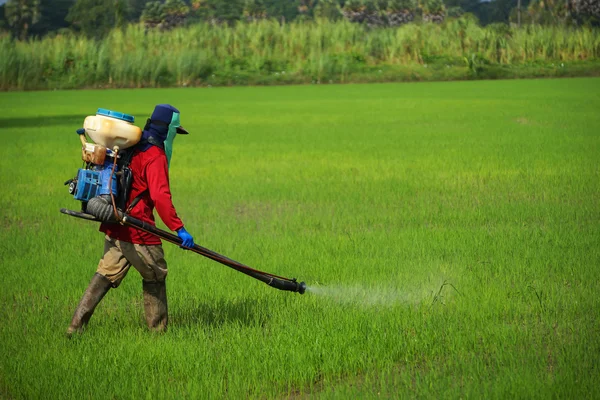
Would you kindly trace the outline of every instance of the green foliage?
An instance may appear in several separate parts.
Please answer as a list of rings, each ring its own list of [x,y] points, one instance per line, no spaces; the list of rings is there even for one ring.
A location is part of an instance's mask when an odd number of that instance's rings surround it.
[[[9,0],[4,7],[4,14],[8,25],[12,30],[15,36],[21,39],[25,39],[29,32],[30,27],[38,22],[41,16],[40,9],[40,0]]]
[[[386,10],[391,12],[406,11],[404,10],[414,11],[416,7],[416,0],[390,0],[387,4]]]
[[[570,0],[565,2],[558,0],[532,0],[524,15],[526,23],[532,23],[546,25],[568,24],[573,25],[579,25],[583,24],[594,25],[600,25],[600,2],[593,0]]]
[[[149,26],[154,26],[160,24],[164,20],[165,16],[164,4],[159,1],[150,1],[152,2],[147,2],[141,15],[140,20]]]
[[[488,60],[480,54],[473,53],[463,58],[466,66],[468,70],[471,77],[476,78],[481,75],[482,72],[484,72],[484,65],[488,65],[490,64]]]
[[[189,12],[189,8],[183,0],[166,0],[164,4],[164,11],[166,15],[177,16],[186,16]]]
[[[447,16],[452,18],[456,18],[460,17],[464,14],[464,10],[459,6],[453,6],[447,9]]]
[[[143,26],[129,26],[125,31],[113,30],[101,43],[71,35],[64,35],[25,42],[4,40],[5,45],[0,47],[0,69],[0,90],[15,89],[42,89],[92,87],[133,87],[219,85],[281,83],[376,81],[462,79],[472,77],[462,58],[475,54],[489,61],[476,75],[484,78],[493,68],[496,77],[546,76],[592,74],[598,70],[596,59],[600,58],[600,37],[596,30],[531,26],[521,29],[511,29],[505,25],[479,26],[475,18],[469,14],[442,24],[406,24],[396,28],[370,29],[366,26],[342,21],[335,23],[324,21],[290,23],[281,25],[278,21],[266,20],[230,27],[224,24],[199,24],[167,31],[145,30]],[[536,70],[533,63],[540,63]],[[215,72],[206,76],[208,70]]]
[[[488,31],[492,32],[499,37],[510,38],[513,36],[513,30],[508,24],[502,23],[494,23],[492,24],[491,24],[486,27]]]
[[[319,0],[315,8],[314,12],[314,16],[318,18],[326,19],[330,21],[336,21],[340,20],[343,16],[340,5],[338,0]]]
[[[517,0],[495,0],[491,1],[469,0],[176,0],[162,0],[155,2],[173,10],[163,15],[161,10],[150,10],[142,17],[147,5],[156,1],[137,0],[10,0],[8,3],[39,4],[38,12],[31,14],[27,9],[20,23],[15,22],[13,13],[9,12],[13,26],[6,18],[0,24],[12,28],[14,35],[23,39],[31,35],[40,36],[70,29],[97,38],[104,36],[109,29],[131,22],[143,21],[147,26],[160,26],[163,30],[199,22],[222,23],[232,25],[237,21],[249,21],[270,18],[287,23],[298,18],[304,21],[316,18],[334,21],[344,18],[351,22],[363,23],[372,28],[386,26],[394,27],[415,21],[441,23],[447,15],[456,18],[471,12],[484,25],[497,22],[506,23],[517,23]],[[600,25],[600,3],[594,0],[557,0],[539,1],[522,0],[522,23],[553,25],[561,24],[574,25]],[[26,15],[35,15],[37,23],[30,20]],[[68,9],[73,9],[68,17]]]
[[[128,7],[129,11],[128,15],[130,20],[136,22],[140,20],[142,14],[146,4],[149,0],[128,0]]]
[[[344,6],[344,10],[355,12],[358,12],[363,9],[364,5],[364,1],[362,0],[346,0]]]
[[[153,27],[158,26],[162,29],[171,29],[184,24],[190,12],[190,7],[185,4],[182,0],[167,0],[166,2],[154,1],[146,3],[144,10],[141,15],[140,20],[148,27]]]
[[[268,18],[274,18],[289,21],[295,19],[299,12],[301,5],[299,0],[233,0],[229,1],[217,0],[190,0],[191,16],[199,21],[207,21],[213,23],[226,23],[230,25],[234,24],[237,20],[252,20]]]
[[[312,16],[316,5],[318,2],[318,0],[298,0],[298,6],[299,16],[303,19],[305,19]]]
[[[162,29],[172,29],[176,27],[184,25],[190,12],[190,8],[181,0],[167,0],[164,5],[164,10],[165,18],[161,26]]]
[[[421,0],[420,9],[422,16],[423,21],[426,22],[442,23],[446,16],[446,9],[442,0]]]
[[[126,23],[127,17],[127,4],[125,0],[76,0],[75,4],[70,8],[66,20],[71,23],[73,27],[88,37],[98,39],[103,37],[115,27],[122,27]]]
[[[344,17],[351,22],[365,24],[371,28],[382,27],[394,27],[413,22],[417,14],[436,15],[436,19],[434,22],[442,22],[437,20],[445,16],[443,4],[440,0],[427,0],[422,4],[415,0],[351,0],[346,2],[343,8]],[[422,19],[432,22],[434,18]],[[426,12],[423,11],[423,4],[425,4]]]
[[[355,23],[364,24],[371,28],[380,27],[385,26],[387,21],[384,17],[383,9],[380,7],[385,5],[386,2],[374,0],[350,0],[345,3],[342,10],[345,19],[350,22]]]
[[[446,7],[450,9],[450,8],[457,7],[464,11],[462,13],[468,12],[472,12],[470,13],[476,12],[479,8],[482,3],[478,0],[445,0],[444,3]]]
[[[263,0],[245,0],[243,14],[246,20],[251,21],[267,18],[267,14],[266,7]]]
[[[202,20],[217,23],[225,23],[232,26],[236,21],[242,20],[244,10],[245,0],[232,0],[225,2],[218,0],[195,0],[192,4],[192,9],[195,10],[196,15],[202,19]]]
[[[300,0],[263,0],[267,11],[267,15],[271,17],[279,20],[291,22],[299,15],[301,3]]]
[[[474,15],[480,23],[486,25],[490,23],[499,22],[508,23],[508,19],[511,11],[517,4],[517,0],[495,0],[491,1],[469,0],[444,0],[444,5],[449,11],[449,16],[457,17],[466,13]],[[522,6],[524,10],[527,6],[529,0],[522,0]]]
[[[442,0],[421,0],[421,7],[423,11],[423,13],[428,14],[439,14],[445,12],[445,8],[444,4]]]
[[[567,9],[564,2],[559,0],[533,0],[529,5],[527,9],[528,20],[527,22],[546,25],[551,25],[560,23],[566,18]]]
[[[35,36],[42,36],[51,33],[55,33],[62,29],[66,29],[69,28],[69,23],[65,19],[68,14],[70,7],[72,7],[76,0],[40,0],[40,20],[29,29],[29,34]]]

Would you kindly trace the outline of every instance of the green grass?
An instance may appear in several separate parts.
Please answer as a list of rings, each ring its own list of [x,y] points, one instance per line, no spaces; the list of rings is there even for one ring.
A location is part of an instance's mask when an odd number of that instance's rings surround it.
[[[409,24],[396,28],[369,29],[363,25],[346,22],[313,21],[281,24],[277,21],[263,21],[235,26],[199,24],[167,32],[147,30],[141,25],[132,25],[123,30],[116,29],[100,42],[73,35],[61,35],[28,41],[14,41],[9,36],[0,37],[0,90],[30,90],[86,88],[127,88],[265,85],[324,83],[382,82],[589,76],[600,76],[600,29],[531,25],[518,29],[493,25],[482,28],[470,17],[446,20],[443,24]]]
[[[0,120],[0,254],[2,273],[0,288],[0,398],[279,398],[317,396],[325,398],[598,398],[600,256],[600,79],[566,79],[370,85],[0,93],[3,114]],[[165,244],[170,274],[167,280],[171,321],[167,335],[147,333],[142,314],[141,278],[135,270],[101,302],[85,334],[68,341],[63,334],[101,255],[103,238],[96,225],[59,214],[59,207],[77,208],[63,184],[81,164],[75,129],[100,106],[134,114],[141,125],[157,103],[170,102],[182,110],[182,123],[193,134],[176,140],[170,175],[176,208],[198,243],[256,268],[306,281],[315,291],[302,296],[276,290],[207,259]]]

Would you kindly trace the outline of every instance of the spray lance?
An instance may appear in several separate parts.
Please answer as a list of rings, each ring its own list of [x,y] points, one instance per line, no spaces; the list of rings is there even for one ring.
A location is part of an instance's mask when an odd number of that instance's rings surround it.
[[[84,123],[84,128],[77,131],[82,144],[82,158],[84,162],[84,168],[79,169],[77,176],[65,182],[74,198],[82,202],[82,212],[61,208],[61,213],[89,221],[119,223],[147,232],[171,243],[181,246],[182,241],[179,237],[129,215],[117,206],[123,207],[123,194],[128,192],[127,185],[131,178],[126,163],[122,160],[127,160],[127,152],[119,156],[119,151],[135,145],[141,139],[141,130],[133,124],[133,116],[99,108],[96,116],[87,117]],[[276,289],[304,294],[306,290],[306,283],[257,270],[196,244],[189,250],[220,263],[260,281]],[[89,144],[84,136],[86,132],[96,143]]]
[[[285,291],[297,292],[300,294],[304,294],[306,290],[306,286],[305,282],[299,282],[295,279],[290,279],[254,269],[211,250],[196,244],[189,250],[218,262],[231,268],[263,282],[272,287]],[[123,224],[152,234],[168,242],[181,246],[182,241],[179,237],[119,211],[119,215]],[[103,222],[94,215],[62,208],[60,213],[91,221]]]

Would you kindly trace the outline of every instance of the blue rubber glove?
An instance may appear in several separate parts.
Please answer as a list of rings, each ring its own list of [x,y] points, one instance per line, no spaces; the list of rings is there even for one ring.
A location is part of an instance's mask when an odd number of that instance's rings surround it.
[[[194,241],[192,235],[191,235],[186,231],[184,227],[181,227],[177,232],[179,238],[183,241],[180,247],[185,248],[192,248],[194,245]]]

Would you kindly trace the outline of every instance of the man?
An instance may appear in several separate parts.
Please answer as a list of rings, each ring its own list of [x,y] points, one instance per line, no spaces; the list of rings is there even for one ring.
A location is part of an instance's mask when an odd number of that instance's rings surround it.
[[[160,239],[155,236],[128,226],[112,223],[103,223],[99,229],[106,234],[103,258],[99,262],[97,269],[75,312],[67,333],[68,337],[82,329],[88,322],[96,307],[111,287],[117,288],[133,264],[142,277],[145,317],[149,330],[165,331],[167,327],[168,315],[165,279],[167,275],[167,267]],[[185,229],[173,205],[169,186],[168,169],[172,153],[173,141],[177,133],[189,134],[180,124],[180,112],[168,103],[156,106],[143,131],[141,142],[134,147],[130,165],[133,178],[130,194],[127,200],[128,213],[136,218],[154,225],[153,209],[156,208],[161,220],[183,240],[182,247],[191,248],[194,244],[193,238]]]

